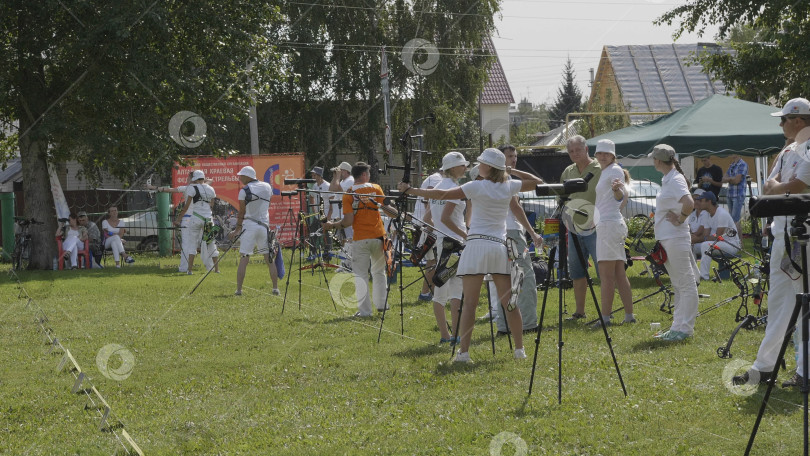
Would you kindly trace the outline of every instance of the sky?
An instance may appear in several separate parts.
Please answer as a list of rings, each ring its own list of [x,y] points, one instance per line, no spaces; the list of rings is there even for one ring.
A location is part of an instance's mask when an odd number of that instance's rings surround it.
[[[496,33],[493,40],[516,102],[525,97],[534,104],[553,103],[563,80],[563,70],[568,56],[572,60],[578,85],[586,99],[590,92],[590,67],[596,72],[603,45],[655,44],[713,42],[717,27],[709,27],[701,38],[694,34],[684,34],[675,42],[672,37],[676,26],[657,26],[652,23],[659,16],[685,1],[677,0],[502,0],[502,17],[496,17]]]

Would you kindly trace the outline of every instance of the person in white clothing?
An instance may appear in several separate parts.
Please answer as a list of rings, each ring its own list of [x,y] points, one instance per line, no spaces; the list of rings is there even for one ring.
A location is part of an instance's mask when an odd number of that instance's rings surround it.
[[[126,233],[125,224],[122,220],[118,219],[118,208],[114,206],[108,209],[108,218],[102,222],[102,229],[106,237],[103,248],[112,250],[116,268],[121,268],[121,258],[125,253],[123,237]],[[125,261],[129,263],[133,262],[130,257],[126,257]]]
[[[511,285],[509,257],[506,245],[506,219],[511,199],[520,192],[534,189],[543,181],[532,174],[506,168],[504,153],[489,147],[478,157],[479,173],[485,179],[469,182],[456,188],[427,190],[411,188],[409,184],[401,182],[398,186],[399,191],[432,199],[445,200],[456,200],[468,198],[475,214],[472,218],[466,245],[458,264],[457,274],[463,277],[464,304],[460,324],[461,343],[459,352],[455,358],[455,362],[470,362],[469,349],[482,282],[486,274],[491,274],[502,304],[506,309],[506,317],[511,328],[519,328],[522,323],[519,307],[509,305],[511,294]],[[521,331],[514,331],[515,351],[513,356],[517,359],[526,358]],[[510,173],[523,180],[509,180]]]
[[[88,235],[86,229],[78,224],[78,218],[75,213],[70,213],[69,217],[68,226],[61,223],[57,231],[57,236],[64,236],[62,243],[62,249],[66,258],[70,258],[70,269],[76,269],[78,254],[80,244],[83,249],[83,244]],[[85,260],[90,261],[90,259]]]
[[[232,238],[239,235],[241,257],[237,272],[237,287],[235,295],[242,295],[242,287],[250,255],[256,250],[258,254],[263,255],[269,271],[273,286],[272,294],[281,295],[278,286],[278,275],[274,260],[271,255],[277,252],[271,252],[269,244],[269,208],[272,195],[272,187],[268,183],[257,180],[254,168],[250,166],[244,166],[237,174],[239,180],[243,187],[238,193],[239,209],[235,229],[231,233]]]
[[[328,202],[330,195],[329,191],[330,183],[323,178],[323,167],[314,167],[311,172],[311,176],[316,181],[312,189],[316,191],[309,194],[309,203],[312,213],[317,214],[319,213],[322,201],[324,204],[323,208],[324,214],[328,221],[330,205]],[[307,261],[311,261],[315,259],[315,247],[316,243],[322,242],[323,252],[323,258],[328,260],[331,256],[331,237],[326,235],[318,236],[312,240],[312,250]],[[321,221],[319,217],[312,217],[309,228],[311,233],[316,233],[321,227]]]
[[[694,201],[695,209],[687,219],[686,223],[689,224],[693,255],[697,258],[701,258],[701,254],[700,250],[701,246],[709,232],[709,223],[711,217],[708,212],[704,210],[704,201],[697,198],[706,191],[702,189],[695,189],[692,195]]]
[[[206,224],[213,224],[212,215],[212,208],[216,194],[215,189],[204,182],[205,178],[204,172],[200,170],[194,170],[191,179],[192,183],[186,187],[184,209],[177,214],[174,225],[179,226],[187,214],[191,215],[187,222],[188,224],[186,232],[182,240],[182,250],[188,262],[187,274],[191,276],[198,245],[203,245],[203,232]]]
[[[599,163],[602,171],[596,186],[595,210],[598,216],[596,222],[598,267],[601,284],[601,319],[596,321],[596,327],[610,324],[615,291],[617,288],[625,310],[624,323],[635,323],[631,286],[625,272],[626,255],[625,250],[625,241],[628,231],[621,212],[621,206],[629,196],[625,184],[626,175],[616,161],[615,144],[610,139],[598,140],[595,151],[595,157]]]
[[[735,256],[741,247],[740,237],[736,231],[736,225],[733,219],[727,210],[717,205],[717,199],[713,192],[705,192],[698,197],[703,206],[704,212],[708,214],[709,220],[704,240],[700,245],[699,250],[703,256],[700,262],[700,280],[709,280],[710,278],[713,251],[718,250]]]
[[[765,333],[752,368],[743,374],[732,379],[733,384],[741,384],[771,381],[780,347],[788,327],[789,320],[795,306],[796,294],[803,292],[801,274],[797,272],[793,262],[800,263],[800,254],[794,258],[788,252],[788,241],[792,251],[795,241],[787,236],[793,216],[775,216],[770,230],[774,237],[770,261],[770,278],[768,300],[768,322]],[[776,163],[763,187],[763,194],[768,195],[800,194],[810,192],[810,142],[797,143],[793,141],[783,152],[781,157]],[[795,139],[797,134],[805,128],[810,127],[810,101],[803,98],[796,98],[787,102],[782,110],[772,113],[773,117],[780,117],[780,123],[785,137]],[[806,374],[803,370],[804,350],[800,341],[796,346],[797,358],[797,369],[794,376],[782,384],[783,388],[801,386]],[[802,341],[802,324],[796,324],[795,340]]]
[[[350,192],[351,187],[355,184],[355,180],[351,173],[353,167],[347,162],[341,162],[339,166],[333,169],[333,176],[329,190],[332,192]],[[353,228],[350,223],[342,227],[345,238],[343,248],[346,254],[348,261],[343,261],[342,266],[347,269],[351,268],[352,255]],[[333,196],[332,221],[342,221],[344,208],[342,208],[343,194],[337,194]]]
[[[437,256],[433,247],[423,257],[426,263],[424,275],[425,277],[418,299],[421,301],[431,301],[433,297],[433,285],[432,280],[437,260]],[[423,198],[417,198],[414,208],[414,217],[424,221],[428,224],[433,225],[435,221],[434,217],[431,211],[430,201]],[[444,178],[443,169],[429,175],[420,186],[421,189],[434,189]],[[417,247],[421,247],[427,239],[428,235],[427,231],[423,227],[420,239],[417,240]],[[440,213],[435,216],[440,218]]]
[[[209,242],[203,242],[200,246],[200,255],[203,261],[204,267],[208,270],[214,269],[215,272],[219,272],[218,258],[219,254],[215,239],[212,238]],[[187,211],[182,218],[182,222],[179,228],[181,243],[181,249],[180,262],[178,268],[178,272],[185,273],[189,270],[188,265],[188,258],[186,254],[182,249],[182,240],[188,236],[187,231],[192,214]],[[171,187],[161,186],[146,185],[146,189],[166,193],[178,193],[185,194],[188,185],[179,186],[175,188]],[[209,185],[214,181],[209,178],[205,178],[203,183]],[[188,173],[188,183],[190,184],[193,176],[193,172]],[[235,225],[235,215],[233,219]]]
[[[685,222],[694,207],[694,202],[689,191],[689,187],[676,157],[675,151],[670,145],[658,144],[649,155],[653,160],[655,169],[663,174],[661,190],[656,197],[656,206],[654,232],[655,236],[666,252],[665,267],[670,277],[674,292],[673,305],[673,322],[670,329],[656,333],[654,337],[664,341],[681,341],[693,335],[698,308],[697,279],[698,275],[691,252],[689,227]]]
[[[465,214],[466,202],[463,198],[456,200],[430,200],[430,214],[434,216],[433,225],[437,230],[436,235],[436,259],[440,258],[442,253],[445,234],[462,243],[466,240],[467,236]],[[443,286],[434,288],[432,297],[434,313],[441,336],[439,344],[451,341],[460,342],[460,338],[453,336],[448,330],[445,308],[450,302],[451,319],[453,331],[457,328],[457,321],[463,290],[462,279],[457,274],[448,280]],[[464,176],[469,163],[460,152],[450,152],[443,157],[441,169],[446,176],[432,188],[447,190],[457,187],[459,179]]]

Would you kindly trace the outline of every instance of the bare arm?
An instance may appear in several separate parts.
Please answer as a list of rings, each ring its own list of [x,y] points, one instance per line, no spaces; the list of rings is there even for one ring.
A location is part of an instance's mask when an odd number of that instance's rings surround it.
[[[520,204],[518,196],[513,196],[510,202],[510,210],[520,225],[524,227],[529,234],[536,246],[542,245],[542,239],[536,232],[534,228],[528,220],[525,212]]]
[[[780,183],[773,179],[767,181],[763,189],[763,194],[776,195],[789,193],[792,194],[800,193],[807,188],[807,184],[801,180],[794,177],[785,183]]]
[[[515,176],[519,178],[524,182],[529,181],[533,182],[532,188],[537,185],[543,184],[544,182],[542,179],[530,173],[508,167],[507,170],[508,173]],[[528,191],[523,189],[520,191]]]
[[[466,196],[459,186],[452,189],[445,190],[435,189],[420,189],[413,187],[406,183],[400,182],[398,185],[398,191],[429,199],[447,200],[450,199],[465,199]]]
[[[677,213],[671,211],[666,214],[666,219],[676,226],[682,225],[686,220],[689,216],[694,208],[694,202],[691,195],[684,195],[679,201],[682,205],[680,214],[675,214]]]

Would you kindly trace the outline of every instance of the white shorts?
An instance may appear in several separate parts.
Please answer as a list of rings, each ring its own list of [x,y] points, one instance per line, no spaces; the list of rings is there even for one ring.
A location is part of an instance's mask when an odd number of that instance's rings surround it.
[[[597,243],[596,256],[599,262],[604,261],[626,261],[625,246],[625,241],[628,231],[626,224],[622,219],[618,221],[600,221],[596,228],[597,237],[596,242]]]
[[[268,244],[267,229],[264,227],[253,222],[245,221],[243,227],[243,232],[239,238],[240,244],[239,252],[243,255],[252,255],[255,248],[258,254],[264,255],[269,253]]]
[[[462,252],[457,273],[458,276],[483,274],[504,274],[508,275],[511,273],[506,246],[497,242],[484,239],[474,239],[467,242],[465,248]]]
[[[461,300],[463,292],[463,280],[457,275],[446,282],[444,286],[440,287],[434,287],[433,301],[440,304],[445,305],[452,299],[457,299]],[[440,236],[436,242],[436,257],[440,259],[442,246],[442,239]]]

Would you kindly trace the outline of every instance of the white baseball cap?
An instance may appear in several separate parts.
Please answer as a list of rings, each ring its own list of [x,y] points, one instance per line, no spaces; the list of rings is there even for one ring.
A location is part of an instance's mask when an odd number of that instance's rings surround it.
[[[249,166],[245,166],[236,174],[239,176],[245,176],[254,179],[256,179],[256,173],[253,167]]]
[[[608,153],[616,157],[615,150],[615,143],[611,140],[607,139],[599,140],[596,146],[595,153],[603,152]]]
[[[440,169],[444,171],[461,165],[468,166],[470,162],[465,159],[464,155],[459,152],[453,151],[445,155],[442,160],[442,165]]]
[[[775,117],[779,117],[789,115],[810,115],[810,101],[804,98],[795,98],[788,101],[783,107],[781,111],[771,113],[770,115]]]
[[[337,167],[341,170],[345,170],[349,172],[353,171],[352,170],[352,165],[351,165],[347,162],[341,162],[339,166]]]
[[[486,148],[483,152],[476,160],[480,163],[486,164],[500,170],[505,170],[505,156],[502,152],[497,149],[493,148]]]
[[[194,170],[192,174],[192,181],[194,181],[205,178],[204,172],[201,170]]]

